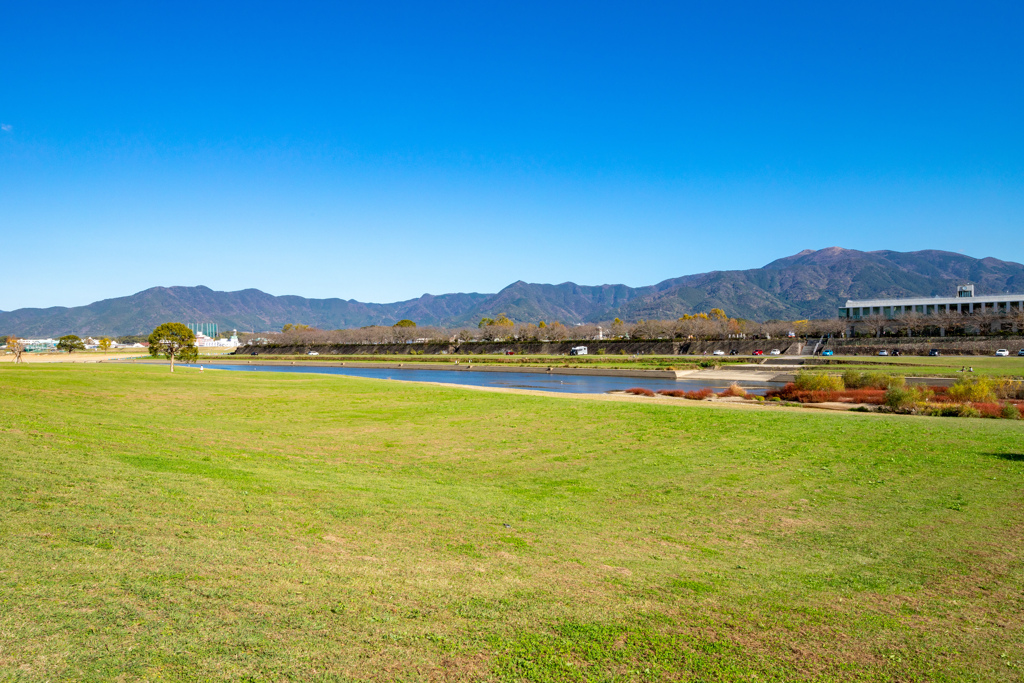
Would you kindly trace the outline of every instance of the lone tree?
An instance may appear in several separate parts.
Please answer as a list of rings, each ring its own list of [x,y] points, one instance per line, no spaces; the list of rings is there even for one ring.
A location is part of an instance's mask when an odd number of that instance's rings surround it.
[[[56,347],[59,351],[63,351],[70,354],[76,350],[84,350],[85,346],[81,339],[76,335],[66,335],[59,338]]]
[[[415,328],[417,324],[413,321],[408,319],[402,319],[395,323],[392,327],[401,328],[399,327],[411,328]]]
[[[7,351],[12,353],[14,356],[14,363],[22,363],[22,355],[25,350],[25,344],[16,337],[14,336],[10,336],[6,338],[6,345]]]
[[[99,340],[98,345],[101,351],[108,351],[111,347],[113,342],[109,337],[104,337]]]
[[[174,362],[176,358],[182,362],[194,362],[198,357],[198,350],[195,344],[196,340],[195,333],[182,323],[165,323],[155,328],[148,338],[150,355],[154,357],[163,357],[170,360],[170,371],[174,372]]]

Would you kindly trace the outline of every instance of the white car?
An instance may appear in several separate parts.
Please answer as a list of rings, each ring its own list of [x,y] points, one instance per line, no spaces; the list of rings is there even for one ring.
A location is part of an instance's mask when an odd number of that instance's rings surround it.
[[[887,356],[889,355],[888,351],[883,349],[884,350],[880,350],[877,355],[880,356]]]
[[[1006,349],[998,349],[995,353],[996,356],[1001,356],[1008,357],[1010,354],[1008,350]]]
[[[714,352],[713,350],[713,355],[718,356],[724,356],[725,352],[722,350],[715,350]]]
[[[319,353],[315,351],[311,351],[306,354],[309,356],[318,356],[319,354]]]
[[[775,356],[781,355],[781,351],[778,349],[773,349],[770,351],[770,355]]]

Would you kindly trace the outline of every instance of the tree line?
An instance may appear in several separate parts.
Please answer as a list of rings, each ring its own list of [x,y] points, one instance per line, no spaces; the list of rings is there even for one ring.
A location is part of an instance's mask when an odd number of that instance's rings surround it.
[[[908,312],[892,317],[877,314],[866,316],[858,320],[841,321],[848,325],[852,325],[856,333],[874,337],[889,336],[957,336],[974,335],[978,336],[1017,333],[1024,328],[1024,310],[1012,309],[1004,311],[995,311],[968,313],[962,313],[955,311],[942,311],[931,314]]]
[[[414,321],[404,320],[392,325],[376,325],[350,329],[324,330],[301,324],[287,324],[279,331],[243,336],[242,341],[247,343],[292,346],[363,344],[383,345],[415,342],[430,343],[455,343],[480,341],[519,342],[612,339],[657,340],[675,339],[712,340],[731,338],[772,338],[785,337],[792,333],[800,336],[841,335],[845,329],[845,322],[838,319],[758,322],[728,317],[720,308],[709,312],[689,315],[673,320],[644,320],[628,323],[617,318],[608,322],[570,325],[557,321],[522,322],[513,320],[505,314],[492,318],[482,318],[477,325],[458,327],[418,326]]]

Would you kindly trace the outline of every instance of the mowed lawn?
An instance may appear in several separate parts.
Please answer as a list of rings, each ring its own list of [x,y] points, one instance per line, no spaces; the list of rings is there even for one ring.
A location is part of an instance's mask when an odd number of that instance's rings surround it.
[[[4,365],[0,381],[0,680],[206,680],[777,681],[808,680],[930,681],[1015,680],[1021,677],[1024,600],[1024,423],[1008,421],[736,409],[684,402],[528,396],[342,377],[220,372],[124,365]]]

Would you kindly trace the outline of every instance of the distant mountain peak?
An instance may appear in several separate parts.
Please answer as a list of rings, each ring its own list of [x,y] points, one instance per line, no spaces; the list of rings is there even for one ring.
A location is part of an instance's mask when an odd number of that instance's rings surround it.
[[[325,329],[392,323],[407,317],[422,325],[461,326],[504,313],[516,321],[560,321],[564,323],[670,318],[720,307],[732,316],[761,320],[832,317],[847,298],[874,298],[880,296],[930,296],[949,293],[965,280],[975,283],[979,292],[1024,291],[1024,265],[991,258],[979,259],[938,249],[910,252],[852,250],[834,246],[817,250],[807,249],[755,269],[708,272],[666,280],[650,286],[633,288],[624,285],[532,284],[519,279],[495,294],[465,293],[429,294],[410,300],[380,305],[338,298],[310,299],[299,296],[274,296],[253,288],[232,292],[215,291],[205,286],[153,287],[130,296],[109,299],[74,308],[22,309],[0,313],[0,333],[26,336],[147,334],[160,322],[215,322],[223,329],[262,331],[278,329],[285,323],[302,323]]]

